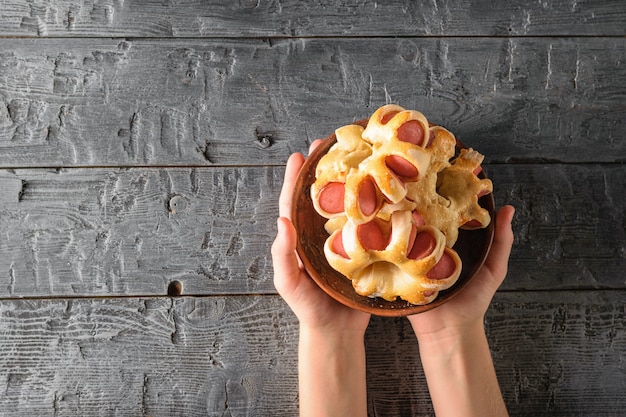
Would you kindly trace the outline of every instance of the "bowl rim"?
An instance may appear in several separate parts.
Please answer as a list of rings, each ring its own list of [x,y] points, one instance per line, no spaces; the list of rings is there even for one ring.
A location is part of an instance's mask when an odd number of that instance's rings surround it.
[[[483,265],[492,245],[495,232],[495,204],[493,192],[479,198],[479,204],[489,212],[492,220],[486,228],[474,230],[459,230],[459,237],[453,248],[458,252],[463,264],[461,275],[455,284],[449,289],[440,291],[436,299],[426,305],[414,305],[403,300],[387,301],[379,297],[369,297],[358,295],[351,285],[351,280],[331,267],[324,256],[319,257],[319,243],[305,241],[302,237],[307,236],[305,224],[324,222],[327,220],[315,211],[310,194],[310,188],[315,179],[315,169],[319,160],[337,142],[334,132],[315,148],[306,159],[298,175],[292,198],[291,218],[297,233],[296,251],[305,269],[316,284],[328,295],[342,304],[377,316],[396,317],[411,315],[428,311],[441,305],[453,298],[474,278],[477,272]],[[311,258],[318,259],[326,271],[338,278],[345,280],[338,288],[313,265]],[[467,252],[477,250],[468,240],[477,237],[482,237],[480,251],[469,256]],[[308,205],[308,212],[317,217],[313,219],[304,218],[302,211],[302,204]],[[323,255],[323,244],[328,236],[322,226],[320,235],[325,235],[321,242]],[[366,126],[368,118],[351,123],[362,126]],[[467,147],[457,139],[457,151]],[[481,179],[487,177],[483,169],[478,175]],[[350,284],[351,292],[346,293],[346,283]],[[457,246],[462,247],[461,251],[457,250]]]

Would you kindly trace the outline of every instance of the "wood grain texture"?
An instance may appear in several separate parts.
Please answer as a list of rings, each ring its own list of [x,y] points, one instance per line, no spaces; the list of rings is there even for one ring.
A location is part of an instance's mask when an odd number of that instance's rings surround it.
[[[624,107],[626,95],[626,38],[469,38],[350,39],[207,40],[2,39],[0,57],[0,163],[1,167],[271,165],[284,162],[293,150],[305,151],[312,140],[330,135],[337,127],[369,116],[378,106],[391,102],[422,111],[434,122],[446,126],[463,141],[482,151],[490,162],[623,162],[626,154]]]
[[[288,416],[297,414],[297,321],[278,296],[232,296],[228,297],[73,300],[17,300],[0,302],[0,398],[1,414],[15,416],[109,416],[113,415],[192,416]],[[623,291],[587,292],[499,292],[488,314],[486,324],[500,382],[511,416],[612,416],[626,405],[623,395],[626,372],[623,347],[626,342],[625,315],[626,295]],[[407,320],[374,318],[366,335],[369,416],[433,416],[414,336]]]
[[[91,295],[164,294],[171,280],[183,281],[185,293],[245,293],[266,292],[272,288],[269,247],[275,235],[278,193],[282,182],[283,168],[261,167],[260,168],[150,169],[117,170],[113,169],[27,170],[0,172],[0,191],[4,191],[0,208],[0,268],[3,272],[0,293],[14,296],[37,295]]]
[[[269,249],[274,238],[278,196],[282,185],[283,167],[251,167],[247,168],[193,168],[75,169],[59,170],[27,169],[0,171],[0,297],[124,295],[164,295],[171,280],[182,281],[184,294],[274,293]],[[626,167],[622,165],[533,165],[506,164],[485,166],[494,184],[497,205],[512,204],[517,208],[515,223],[516,241],[505,289],[624,288],[626,239],[625,224]]]
[[[306,2],[298,0],[264,1],[258,0],[212,1],[185,0],[173,2],[158,2],[142,0],[108,1],[62,0],[51,3],[41,0],[13,0],[0,10],[0,35],[13,36],[166,37],[216,37],[335,36],[466,35],[480,36],[525,35],[624,35],[625,10],[623,1],[610,0],[594,1],[593,6],[573,0],[557,0],[534,2],[520,0],[504,2],[456,0],[452,1],[415,2],[407,0],[379,1],[340,1]]]
[[[511,261],[510,276],[503,286],[508,289],[595,288],[623,288],[626,283],[626,204],[621,196],[626,195],[626,165],[517,165],[487,166],[487,172],[494,184],[497,205],[511,204],[516,207],[514,230],[516,237]]]
[[[511,416],[546,416],[563,417],[586,416],[620,416],[626,405],[623,394],[626,388],[626,367],[624,347],[626,343],[625,315],[626,295],[623,291],[581,292],[515,292],[497,293],[486,319],[487,332],[500,385]],[[434,416],[429,400],[418,354],[408,322],[402,319],[392,321],[375,318],[369,328],[366,341],[368,357],[369,416]]]
[[[1,415],[26,416],[174,416],[273,415],[275,405],[282,411],[281,415],[296,415],[297,399],[296,353],[297,331],[294,318],[277,297],[265,298],[251,296],[223,298],[147,299],[31,301],[4,302],[0,303],[0,353]]]
[[[619,416],[626,410],[626,200],[626,121],[626,1],[547,0],[535,1],[438,0],[428,1],[175,0],[0,0],[0,417],[63,416],[297,416],[297,321],[273,288],[270,255],[285,160],[294,151],[306,152],[310,142],[391,102],[418,109],[487,156],[486,172],[494,180],[496,203],[516,205],[515,240],[508,276],[487,315],[486,327],[503,393],[512,417]],[[413,335],[407,320],[374,318],[367,333],[368,414],[372,417],[434,416]],[[174,281],[182,286],[182,297],[164,298]]]

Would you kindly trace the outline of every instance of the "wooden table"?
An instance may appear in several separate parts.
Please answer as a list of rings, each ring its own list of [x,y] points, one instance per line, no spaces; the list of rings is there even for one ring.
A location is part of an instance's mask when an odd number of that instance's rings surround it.
[[[368,117],[378,106],[391,102],[419,110],[486,155],[486,171],[494,182],[496,203],[516,205],[515,244],[508,277],[489,310],[486,325],[501,386],[512,416],[618,416],[626,410],[626,165],[626,1],[572,1],[348,1],[303,2],[290,0],[154,1],[6,0],[0,3],[0,416],[284,416],[297,414],[297,320],[273,288],[269,249],[274,237],[278,197],[287,156],[350,121]],[[413,333],[406,319],[374,318],[367,333],[369,415],[374,416],[433,416]]]

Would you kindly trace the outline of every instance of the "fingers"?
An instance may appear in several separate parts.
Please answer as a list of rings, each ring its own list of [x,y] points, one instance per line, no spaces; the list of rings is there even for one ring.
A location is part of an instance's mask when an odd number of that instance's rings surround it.
[[[279,216],[291,219],[292,200],[294,188],[301,168],[306,158],[301,153],[294,153],[289,158],[287,162],[283,183],[279,200]],[[320,138],[311,143],[309,149],[309,153],[313,152],[313,150],[323,142]]]
[[[496,280],[498,287],[506,276],[509,258],[514,238],[511,223],[515,210],[513,206],[508,205],[500,208],[496,214],[495,225],[495,231],[494,238],[491,249],[485,263],[485,267],[488,268]]]
[[[300,170],[304,162],[304,156],[298,153],[295,153],[290,156],[287,162],[283,183],[279,199],[279,215],[282,217],[291,218],[292,199],[296,181]]]
[[[272,259],[274,272],[274,284],[278,292],[282,295],[289,292],[297,283],[297,280],[300,270],[298,259],[295,253],[296,245],[296,230],[288,219],[284,217],[279,217],[277,223],[278,232],[271,248]]]

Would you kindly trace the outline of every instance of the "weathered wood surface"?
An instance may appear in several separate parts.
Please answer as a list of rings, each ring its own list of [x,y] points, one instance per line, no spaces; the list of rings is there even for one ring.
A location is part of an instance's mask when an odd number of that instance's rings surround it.
[[[460,139],[482,151],[490,162],[532,161],[589,162],[624,162],[626,151],[624,111],[626,99],[626,38],[479,38],[460,38],[290,39],[282,40],[240,39],[217,40],[3,39],[0,55],[0,167],[216,165],[281,165],[292,151],[306,149],[311,140],[329,135],[337,127],[368,116],[379,106],[389,101],[423,111],[431,120],[452,130]]]
[[[487,156],[487,172],[495,183],[497,204],[514,203],[516,239],[507,279],[487,315],[487,330],[503,392],[512,416],[617,416],[626,410],[626,259],[626,140],[626,2],[622,0],[468,1],[274,1],[12,0],[0,3],[0,416],[268,416],[297,415],[297,321],[273,289],[269,247],[274,237],[278,198],[286,156],[349,121],[363,118],[388,101],[421,110]],[[369,416],[433,416],[412,332],[407,320],[374,318],[367,334]],[[174,280],[182,283],[182,298],[163,297]]]
[[[23,169],[0,172],[0,297],[120,295],[164,295],[170,282],[177,280],[183,283],[185,294],[274,293],[269,249],[275,235],[275,221],[283,171],[283,167],[251,167],[247,168],[195,168],[71,169],[63,170]],[[505,289],[624,288],[626,224],[626,165],[539,165],[499,164],[485,167],[495,186],[497,204],[514,204],[518,210],[515,221],[516,244]]]
[[[0,208],[0,248],[1,294],[12,296],[165,294],[171,280],[183,281],[185,293],[252,293],[273,291],[269,246],[275,235],[278,193],[282,184],[283,168],[263,167],[251,169],[242,168],[166,169],[127,169],[16,170],[0,172],[0,190],[3,196]]]
[[[15,417],[78,415],[85,417],[142,415],[163,416],[285,416],[297,414],[297,321],[277,296],[150,298],[143,299],[17,300],[0,302],[0,414]],[[625,291],[581,292],[506,292],[497,294],[487,317],[488,334],[505,399],[513,416],[614,416],[626,406],[625,315],[626,295]],[[367,334],[369,414],[373,416],[423,416],[433,415],[415,340],[407,319],[373,319]]]
[[[626,295],[623,291],[579,292],[548,291],[544,292],[515,292],[497,293],[486,319],[487,332],[501,388],[511,416],[546,416],[559,417],[592,416],[622,416],[626,405],[626,354],[623,349],[626,344]],[[389,320],[375,318],[367,336],[369,399],[369,416],[433,416],[409,323],[403,319],[394,320],[393,325]]]
[[[297,405],[296,322],[277,297],[250,297],[150,299],[20,301],[0,303],[0,388],[0,414],[7,416],[154,416],[293,415]],[[284,412],[273,413],[275,405]]]
[[[511,260],[511,270],[503,289],[623,288],[626,284],[626,200],[626,165],[499,165],[487,167],[488,173],[494,182],[496,202],[500,204],[513,204],[516,208],[516,217],[514,221],[515,245]]]
[[[3,4],[0,14],[0,36],[84,36],[97,37],[124,36],[144,37],[148,36],[171,37],[333,36],[468,35],[476,36],[545,35],[625,35],[624,23],[626,13],[620,0],[593,1],[593,8],[574,0],[557,0],[534,2],[520,0],[504,2],[478,1],[447,1],[417,2],[405,0],[385,1],[326,1],[322,2],[241,0],[235,1],[226,0],[207,2],[192,0],[160,2],[134,0],[116,1],[68,1],[18,0]]]

